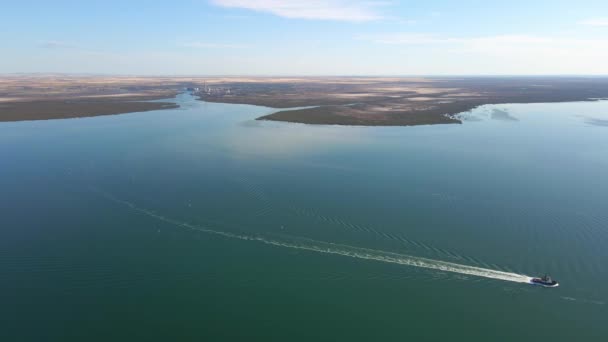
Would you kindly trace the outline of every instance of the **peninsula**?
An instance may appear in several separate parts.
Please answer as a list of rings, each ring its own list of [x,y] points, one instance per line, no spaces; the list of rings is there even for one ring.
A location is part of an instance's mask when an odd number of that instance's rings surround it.
[[[526,103],[587,101],[608,98],[608,77],[428,77],[422,78],[388,77],[321,77],[317,78],[233,78],[213,79],[206,81],[205,86],[199,93],[202,101],[249,104],[284,109],[257,119],[313,124],[359,125],[368,126],[399,126],[461,123],[454,115],[485,104]],[[297,109],[285,109],[294,107],[306,107]]]
[[[164,78],[91,76],[46,75],[11,75],[0,77],[0,122],[15,121],[59,119],[128,113],[174,108],[179,107],[175,103],[167,101],[160,102],[151,100],[169,99],[175,97],[182,82],[187,85],[189,80],[176,80]]]

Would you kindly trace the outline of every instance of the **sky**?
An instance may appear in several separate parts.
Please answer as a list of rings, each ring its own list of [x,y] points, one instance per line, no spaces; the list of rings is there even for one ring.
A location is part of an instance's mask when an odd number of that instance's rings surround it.
[[[118,1],[22,1],[4,2],[0,13],[0,73],[79,73],[145,75],[494,75],[608,75],[608,1],[518,1],[467,1],[277,0],[244,0]]]

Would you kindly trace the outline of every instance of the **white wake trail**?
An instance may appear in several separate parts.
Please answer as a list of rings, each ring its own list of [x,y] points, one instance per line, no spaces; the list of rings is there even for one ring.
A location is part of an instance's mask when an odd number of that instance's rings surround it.
[[[253,236],[220,231],[201,226],[190,224],[160,215],[150,210],[141,208],[130,202],[122,200],[102,191],[94,189],[95,192],[99,193],[111,201],[122,204],[129,207],[133,210],[162,221],[185,228],[225,237],[249,241],[255,241],[269,245],[335,255],[339,255],[348,257],[417,267],[474,276],[520,283],[529,283],[531,279],[529,276],[508,272],[430,259],[383,251],[327,242],[295,237],[286,237],[282,240],[269,237]]]

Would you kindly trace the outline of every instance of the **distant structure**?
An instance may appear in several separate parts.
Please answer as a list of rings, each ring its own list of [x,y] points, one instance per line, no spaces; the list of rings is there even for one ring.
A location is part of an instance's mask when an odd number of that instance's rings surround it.
[[[211,87],[207,85],[206,81],[204,81],[203,88],[202,90],[203,94],[210,96],[219,96],[230,95],[232,91],[231,92],[231,88],[227,87]]]

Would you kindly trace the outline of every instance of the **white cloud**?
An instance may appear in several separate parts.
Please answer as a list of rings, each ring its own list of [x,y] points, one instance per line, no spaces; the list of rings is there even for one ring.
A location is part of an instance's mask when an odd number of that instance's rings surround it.
[[[605,62],[608,58],[608,37],[596,39],[556,36],[506,35],[467,37],[458,37],[419,33],[391,33],[387,34],[361,36],[356,38],[384,45],[392,50],[392,54],[402,57],[410,65],[417,65],[420,73],[473,74],[607,74],[608,72]]]
[[[603,57],[608,58],[608,38],[604,39],[569,38],[563,37],[523,35],[504,35],[473,37],[454,37],[420,33],[393,33],[391,34],[369,35],[358,36],[357,39],[370,41],[381,44],[408,46],[412,48],[420,47],[427,48],[437,47],[446,53],[461,52],[473,52],[482,55],[496,55],[507,56],[512,55],[545,58],[553,58],[566,56],[575,57]]]
[[[384,17],[377,11],[377,7],[386,4],[385,2],[361,1],[329,0],[225,0],[211,0],[211,2],[217,5],[230,8],[240,8],[263,12],[271,13],[278,16],[289,18],[344,21],[361,22],[381,19]]]
[[[399,44],[416,45],[429,44],[448,43],[455,40],[452,38],[440,37],[436,35],[431,34],[419,33],[392,33],[388,34],[362,35],[355,38],[362,40],[367,40],[382,44],[401,45]]]
[[[210,43],[194,41],[195,42],[188,42],[179,44],[180,46],[185,47],[191,48],[210,49],[233,49],[244,48],[248,46],[241,44],[226,44]]]
[[[593,19],[589,19],[581,21],[580,24],[588,26],[603,27],[608,27],[608,18],[591,18]]]
[[[227,42],[222,50],[222,42],[186,37],[174,42],[174,46],[190,45],[189,50],[182,49],[137,51],[129,49],[107,51],[82,47],[45,49],[40,46],[46,43],[51,47],[70,45],[44,41],[34,42],[40,48],[37,54],[25,54],[8,49],[0,66],[0,72],[68,72],[124,74],[161,74],[270,75],[400,75],[527,74],[533,75],[552,74],[583,74],[608,75],[608,37],[579,37],[560,35],[508,35],[464,36],[405,32],[403,33],[371,34],[357,37],[363,41],[346,51],[335,49],[329,52],[323,49],[310,49],[303,46],[277,46],[272,54],[260,52],[255,49],[248,54],[235,53],[240,46],[246,49],[254,45],[239,45],[239,41]]]

